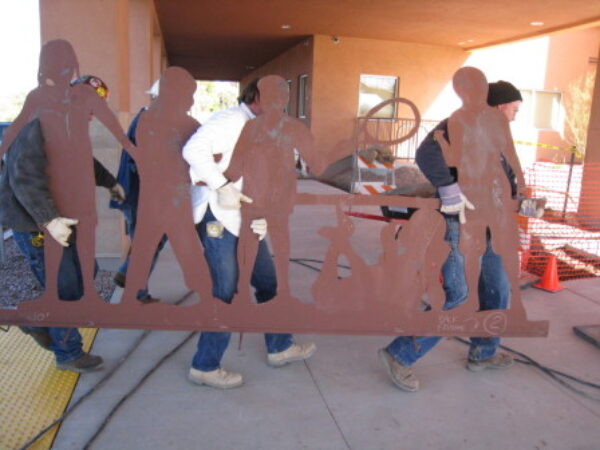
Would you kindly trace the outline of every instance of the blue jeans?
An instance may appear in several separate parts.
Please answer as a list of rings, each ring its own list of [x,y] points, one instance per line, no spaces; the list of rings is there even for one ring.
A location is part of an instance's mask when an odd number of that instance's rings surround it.
[[[83,284],[79,260],[75,246],[73,244],[64,249],[63,256],[60,263],[58,283],[58,296],[64,300],[79,300],[83,294]],[[80,357],[83,353],[81,336],[76,328],[50,327],[20,327],[25,330],[38,330],[48,332],[52,342],[51,348],[54,353],[58,363],[62,363],[72,361]],[[35,247],[30,239],[38,233],[24,233],[13,230],[13,237],[19,249],[26,259],[32,272],[43,289],[45,285],[44,247]]]
[[[501,257],[494,253],[488,236],[486,250],[481,259],[481,266],[478,287],[480,310],[507,309],[510,301],[510,291],[511,287],[502,264]],[[464,270],[464,257],[459,251],[460,225],[458,219],[454,217],[446,217],[447,228],[445,238],[451,248],[450,254],[442,267],[443,285],[446,295],[444,309],[448,310],[456,307],[465,302],[468,297],[467,285]],[[398,361],[406,366],[410,366],[424,355],[440,341],[441,337],[425,337],[403,336],[395,339],[386,347],[387,351]],[[468,356],[470,360],[484,360],[494,356],[501,341],[498,337],[487,337],[485,338],[470,338],[471,343]]]
[[[122,210],[125,219],[126,233],[130,238],[131,243],[134,237],[136,222],[136,215],[130,207]],[[150,273],[154,270],[158,256],[160,252],[166,244],[167,240],[166,236],[163,236],[159,243],[151,264]],[[123,263],[119,267],[117,271],[125,277],[127,273],[131,251],[129,251]],[[146,288],[138,290],[136,295],[137,299],[143,299],[149,296],[147,285]]]
[[[201,222],[195,226],[204,248],[204,254],[211,273],[213,296],[229,304],[237,291],[238,276],[237,251],[238,237],[224,229],[222,235],[218,237],[208,237],[206,231],[207,222],[217,221],[209,208]],[[219,368],[221,360],[230,341],[231,332],[202,332],[199,338],[196,351],[192,363],[194,369],[205,371],[211,371]],[[264,240],[259,243],[257,255],[253,270],[251,283],[255,290],[255,295],[258,303],[263,303],[275,297],[277,288],[276,271],[267,245]],[[264,337],[268,353],[277,353],[287,349],[293,344],[293,338],[291,334],[276,334],[266,333]]]

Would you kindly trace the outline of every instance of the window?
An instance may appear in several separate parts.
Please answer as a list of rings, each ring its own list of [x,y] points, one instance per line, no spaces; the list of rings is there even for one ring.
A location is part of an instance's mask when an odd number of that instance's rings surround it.
[[[308,88],[308,75],[304,74],[299,76],[298,83],[298,101],[297,114],[298,118],[306,118],[307,116]]]
[[[523,98],[523,103],[516,118],[518,122],[540,129],[559,130],[561,126],[560,119],[561,92],[557,92],[538,90],[520,90]]]
[[[291,94],[288,98],[288,102],[285,107],[284,110],[285,114],[289,114],[290,110],[291,100]],[[286,80],[288,87],[288,92],[291,93],[292,91],[292,80],[288,79]]]
[[[398,78],[391,76],[367,75],[360,75],[359,101],[358,116],[362,117],[366,116],[369,110],[383,101],[391,99],[397,96],[398,90]],[[377,111],[374,117],[379,118],[395,118],[395,105],[389,105]]]

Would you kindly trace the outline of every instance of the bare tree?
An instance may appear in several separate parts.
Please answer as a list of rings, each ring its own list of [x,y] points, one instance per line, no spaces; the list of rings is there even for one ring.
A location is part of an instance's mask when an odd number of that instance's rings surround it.
[[[595,68],[587,69],[586,73],[569,83],[564,96],[564,105],[566,114],[565,139],[568,143],[574,147],[575,154],[578,158],[582,158],[585,154],[593,91],[596,72]]]

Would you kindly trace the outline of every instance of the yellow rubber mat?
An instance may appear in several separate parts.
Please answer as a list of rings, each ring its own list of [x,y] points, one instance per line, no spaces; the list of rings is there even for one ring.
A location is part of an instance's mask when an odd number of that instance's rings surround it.
[[[18,328],[13,326],[6,332],[0,331],[0,449],[19,449],[40,431],[62,415],[70,400],[80,374],[69,371],[63,371],[55,368],[54,354],[39,347],[31,337],[24,334]],[[58,424],[29,448],[35,449],[49,449],[58,430]],[[97,329],[80,329],[84,343],[84,350],[88,351],[97,333]]]

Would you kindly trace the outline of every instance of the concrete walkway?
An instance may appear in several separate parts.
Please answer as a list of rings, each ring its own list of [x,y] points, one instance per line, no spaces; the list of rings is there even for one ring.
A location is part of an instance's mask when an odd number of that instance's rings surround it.
[[[72,402],[86,393],[114,369],[112,376],[100,386],[66,419],[54,444],[54,449],[81,449],[101,429],[91,444],[92,449],[507,449],[600,449],[600,403],[572,392],[530,366],[519,364],[507,371],[472,373],[465,369],[467,346],[455,340],[446,339],[414,366],[422,387],[418,393],[406,393],[394,388],[378,359],[376,350],[389,342],[390,337],[306,335],[297,337],[297,341],[316,341],[319,351],[308,361],[275,369],[268,367],[262,335],[245,333],[240,348],[235,334],[222,366],[245,374],[245,386],[227,392],[190,384],[186,378],[197,340],[196,333],[105,329],[99,332],[93,351],[106,359],[104,370],[81,377]],[[550,320],[550,335],[546,338],[506,338],[503,343],[536,359],[539,363],[598,384],[600,380],[600,349],[574,335],[571,328],[576,325],[600,324],[600,279],[565,282],[567,289],[554,295],[531,288],[524,291],[524,304],[531,320]],[[187,294],[176,262],[168,249],[162,254],[150,284],[152,293],[171,303]],[[312,246],[306,230],[315,224],[315,208],[310,213],[303,207],[297,208],[291,230],[305,254],[292,253],[294,257],[310,257]],[[356,221],[356,234],[361,238],[357,245],[366,248],[378,238],[379,225],[370,220]],[[331,189],[307,180],[299,183],[303,192],[324,192]],[[298,268],[296,283],[303,284],[313,275],[306,268]],[[575,385],[599,399],[600,391]]]

